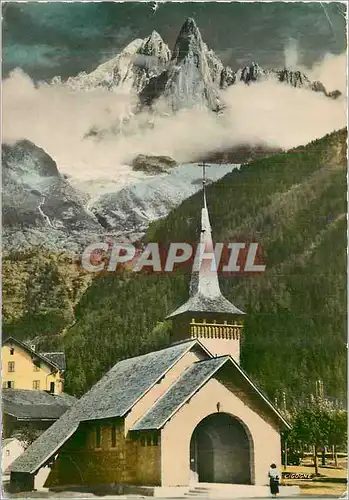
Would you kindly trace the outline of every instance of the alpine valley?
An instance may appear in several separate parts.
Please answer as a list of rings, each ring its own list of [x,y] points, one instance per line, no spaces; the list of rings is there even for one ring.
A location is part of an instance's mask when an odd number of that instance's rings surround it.
[[[329,395],[344,402],[346,398],[346,282],[345,278],[346,194],[346,156],[347,134],[344,123],[328,131],[325,118],[322,134],[291,147],[284,147],[271,137],[235,138],[226,133],[224,140],[206,143],[198,137],[199,148],[186,149],[185,142],[170,153],[154,144],[143,151],[134,139],[135,133],[149,138],[154,131],[167,127],[168,135],[177,133],[169,127],[174,117],[183,117],[183,124],[193,110],[223,131],[231,112],[228,96],[231,89],[240,88],[252,94],[258,86],[270,81],[273,87],[303,94],[310,100],[317,98],[334,105],[346,99],[337,88],[330,88],[295,68],[262,68],[255,61],[235,71],[226,65],[204,42],[195,21],[189,17],[184,23],[173,46],[169,47],[155,30],[145,39],[135,39],[113,58],[102,63],[94,71],[63,79],[56,77],[42,86],[52,91],[93,96],[101,92],[116,101],[124,96],[124,110],[116,116],[107,109],[112,119],[87,125],[80,138],[82,146],[133,143],[122,159],[123,176],[119,176],[116,164],[114,182],[104,182],[104,172],[89,182],[77,182],[73,174],[67,174],[56,154],[30,137],[7,141],[2,148],[3,182],[3,326],[5,334],[33,343],[42,351],[65,349],[68,366],[65,391],[80,396],[118,361],[168,344],[170,326],[162,320],[173,309],[187,299],[188,271],[159,275],[136,274],[122,268],[118,273],[88,273],[80,266],[79,255],[88,244],[109,239],[138,242],[197,241],[202,187],[200,162],[207,160],[207,197],[215,241],[259,241],[266,256],[267,268],[263,275],[221,277],[221,288],[226,297],[247,313],[242,349],[242,365],[271,398],[278,398],[284,391],[291,400],[311,392],[316,381],[322,379]],[[259,117],[252,114],[246,118],[252,130]]]

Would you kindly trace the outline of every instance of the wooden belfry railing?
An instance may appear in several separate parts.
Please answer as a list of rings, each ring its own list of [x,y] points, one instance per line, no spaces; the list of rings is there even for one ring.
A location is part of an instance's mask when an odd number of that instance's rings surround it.
[[[235,321],[229,322],[225,321],[222,323],[217,323],[216,321],[208,322],[204,319],[201,321],[197,321],[193,318],[190,323],[190,332],[191,338],[209,338],[216,339],[239,340],[241,335],[242,324]]]

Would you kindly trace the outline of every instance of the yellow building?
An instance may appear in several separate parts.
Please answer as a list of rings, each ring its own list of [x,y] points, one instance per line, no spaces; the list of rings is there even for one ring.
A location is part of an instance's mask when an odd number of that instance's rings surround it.
[[[61,394],[63,391],[63,377],[65,369],[65,355],[63,352],[49,353],[40,353],[36,351],[34,346],[29,346],[9,336],[3,343],[2,348],[2,385],[3,389],[43,390],[55,394]]]
[[[66,367],[64,352],[42,353],[36,352],[35,346],[29,346],[11,337],[3,341],[2,350],[2,438],[8,438],[17,437],[23,433],[26,428],[35,429],[36,434],[45,430],[64,414],[70,406],[76,402],[75,398],[63,392],[63,377]]]

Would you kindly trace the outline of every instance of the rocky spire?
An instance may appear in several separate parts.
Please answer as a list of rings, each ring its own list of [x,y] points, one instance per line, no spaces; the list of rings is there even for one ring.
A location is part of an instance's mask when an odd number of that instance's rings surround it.
[[[193,18],[188,18],[183,25],[177,38],[172,54],[172,60],[174,60],[178,63],[182,60],[189,55],[197,54],[203,50],[203,43],[201,35],[199,30]]]
[[[191,108],[196,107],[209,109],[217,111],[220,106],[217,90],[218,86],[215,82],[212,73],[217,72],[217,80],[219,80],[222,67],[216,70],[219,63],[203,41],[199,30],[193,18],[188,18],[183,25],[175,43],[167,70],[151,80],[141,93],[141,102],[151,106],[160,96],[170,110],[175,111],[184,108]]]
[[[253,61],[251,64],[246,66],[237,72],[237,78],[247,84],[254,82],[260,81],[264,79],[268,76],[268,71],[265,70],[259,66],[259,64]]]

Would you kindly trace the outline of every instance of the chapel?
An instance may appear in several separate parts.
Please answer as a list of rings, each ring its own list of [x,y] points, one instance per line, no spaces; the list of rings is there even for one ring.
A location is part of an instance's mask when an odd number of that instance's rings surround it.
[[[173,325],[171,344],[164,349],[118,362],[115,366],[25,451],[11,466],[11,482],[23,490],[33,490],[38,471],[44,467],[48,471],[44,486],[51,488],[96,486],[137,485],[158,488],[187,487],[201,483],[223,483],[245,485],[267,485],[267,472],[271,463],[281,464],[281,432],[290,427],[286,420],[240,366],[240,348],[244,313],[224,297],[220,289],[217,271],[211,262],[200,258],[193,266],[188,301],[166,317]],[[205,248],[206,257],[213,248],[211,229],[204,185],[200,242]]]

